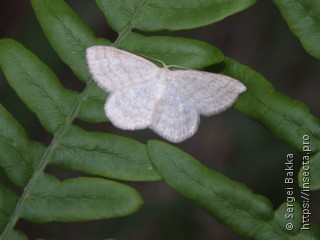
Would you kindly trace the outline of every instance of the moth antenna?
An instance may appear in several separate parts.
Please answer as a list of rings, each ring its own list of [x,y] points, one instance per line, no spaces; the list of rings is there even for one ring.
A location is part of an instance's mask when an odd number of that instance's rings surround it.
[[[139,54],[139,55],[152,60],[159,62],[164,66],[162,67],[169,68],[173,68],[171,67],[176,68],[188,70],[195,70],[190,68],[180,66],[178,65],[167,65],[161,60],[147,56],[143,54]]]
[[[174,67],[172,68],[178,68],[188,70],[194,70],[194,69],[181,66],[175,65],[170,65],[166,67],[170,68]]]
[[[143,56],[142,57],[150,59],[154,61],[159,62],[164,66],[162,67],[169,68],[178,68],[188,70],[194,70],[194,69],[181,66],[177,65],[166,65],[162,60],[154,58],[151,57],[143,54],[139,54],[139,56]],[[108,45],[109,46],[114,47],[115,43]],[[116,49],[123,50],[119,48],[118,48]]]
[[[156,62],[160,62],[163,66],[164,67],[170,67],[166,65],[162,60],[150,57],[143,54],[138,54],[141,56],[145,58],[146,58],[156,61]]]

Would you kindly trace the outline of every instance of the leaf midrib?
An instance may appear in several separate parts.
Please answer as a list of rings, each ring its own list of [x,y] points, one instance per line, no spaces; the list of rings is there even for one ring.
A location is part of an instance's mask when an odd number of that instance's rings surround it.
[[[78,99],[74,104],[74,106],[70,109],[74,109],[65,117],[65,124],[60,127],[54,137],[52,141],[42,156],[38,166],[35,170],[31,177],[22,194],[6,226],[0,237],[0,240],[5,240],[7,234],[13,231],[14,227],[21,216],[20,214],[24,204],[37,180],[43,173],[45,168],[48,164],[55,149],[57,145],[59,145],[61,139],[64,135],[70,128],[72,125],[73,120],[77,117],[82,103],[87,99],[91,90],[95,85],[95,82],[91,79],[88,83],[85,89],[79,94]],[[120,34],[114,43],[114,46],[117,46],[127,35],[133,29],[135,21],[139,14],[143,8],[151,0],[144,0],[140,5],[135,12],[129,26]]]
[[[173,161],[172,165],[173,164],[177,170],[181,169],[180,173],[188,178],[193,180],[194,182],[198,183],[199,186],[205,189],[203,192],[207,192],[209,191],[214,196],[221,199],[221,200],[226,202],[230,205],[235,209],[236,209],[244,214],[248,215],[254,219],[258,220],[261,224],[266,226],[270,226],[270,229],[275,231],[275,232],[279,233],[280,236],[286,237],[290,237],[291,235],[283,231],[282,230],[279,226],[274,223],[275,217],[274,213],[273,211],[273,216],[269,219],[267,220],[262,217],[257,213],[244,208],[243,209],[241,205],[234,204],[234,202],[225,197],[218,191],[216,191],[209,187],[200,180],[189,174],[181,168],[180,164],[177,164],[177,162]],[[211,206],[209,209],[201,204],[199,204],[200,207],[204,209],[208,209],[208,212],[211,216],[213,210],[212,210]],[[249,237],[256,237],[258,232],[254,232],[254,235]],[[184,192],[180,192],[180,194],[184,196]],[[225,222],[225,224],[231,224],[226,222]],[[193,197],[193,195],[190,199],[190,201]]]
[[[72,109],[65,119],[65,124],[60,127],[54,136],[54,137],[50,144],[42,155],[38,167],[34,171],[23,192],[17,203],[16,207],[11,216],[5,229],[0,237],[0,240],[6,239],[6,235],[10,233],[13,229],[21,215],[20,216],[24,204],[29,195],[32,190],[38,179],[43,173],[50,160],[52,155],[54,152],[56,147],[60,142],[65,133],[69,130],[71,126],[73,121],[77,116],[81,105],[86,98],[89,94],[92,88],[95,84],[93,80],[90,80],[87,85],[83,92],[79,93],[78,100],[74,104],[74,106],[70,109]]]
[[[119,36],[116,40],[113,45],[115,46],[120,44],[119,43],[125,39],[128,33],[130,33],[135,26],[135,23],[140,14],[145,6],[153,0],[143,0],[140,5],[136,8],[132,16],[132,18],[129,25],[121,32],[120,31]]]

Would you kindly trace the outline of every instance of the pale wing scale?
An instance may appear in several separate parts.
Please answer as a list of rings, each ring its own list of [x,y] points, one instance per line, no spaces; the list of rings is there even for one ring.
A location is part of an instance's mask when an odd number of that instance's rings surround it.
[[[240,82],[230,77],[223,75],[192,70],[187,70],[171,71],[165,67],[161,69],[152,63],[138,56],[112,47],[100,46],[94,46],[87,49],[87,61],[91,75],[96,83],[104,90],[111,93],[105,105],[105,111],[107,116],[114,125],[119,128],[129,130],[142,129],[148,127],[152,129],[164,138],[172,142],[180,142],[192,136],[197,130],[199,123],[199,115],[211,115],[216,114],[230,107],[236,100],[240,94],[246,91],[246,87]]]
[[[143,58],[128,52],[117,49],[117,48],[105,46],[94,46],[87,48],[86,53],[87,62],[91,76],[92,76],[94,81],[104,90],[108,92],[112,92],[117,91],[129,86],[146,80],[153,76],[157,73],[159,69],[156,65],[151,62],[146,60]]]
[[[109,97],[105,105],[105,112],[109,119],[116,127],[127,130],[133,130],[146,128],[150,125],[153,114],[155,102],[156,102],[158,93],[158,89],[155,87],[156,83],[156,79],[151,79],[134,85],[128,88],[112,93]]]
[[[179,70],[177,71],[172,71],[173,84],[194,103],[199,113],[207,116],[216,114],[221,112],[232,106],[237,99],[240,94],[246,91],[246,87],[242,83],[237,80],[227,76],[219,74],[205,72],[193,70]]]
[[[162,96],[156,104],[154,110],[154,112],[150,128],[164,138],[172,142],[178,143],[192,136],[197,130],[199,123],[199,115],[192,102],[189,101],[184,95],[180,94],[179,90],[174,87],[170,82],[167,86]]]

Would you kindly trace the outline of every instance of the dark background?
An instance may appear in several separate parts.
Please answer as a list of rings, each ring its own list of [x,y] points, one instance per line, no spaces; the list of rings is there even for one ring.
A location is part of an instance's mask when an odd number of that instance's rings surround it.
[[[226,56],[233,58],[259,72],[267,78],[277,90],[292,98],[304,102],[315,116],[320,116],[319,90],[320,86],[320,62],[307,54],[297,39],[290,31],[272,1],[260,0],[250,8],[212,25],[189,31],[183,31],[173,34],[201,40],[211,43],[221,49]],[[199,130],[192,138],[178,145],[182,149],[195,157],[205,165],[249,186],[254,192],[264,195],[270,199],[276,208],[285,200],[284,179],[286,154],[295,153],[295,171],[299,170],[301,157],[293,148],[277,139],[258,123],[249,119],[233,108],[219,115],[201,119]],[[115,238],[121,240],[151,240],[175,239],[179,240],[240,239],[227,228],[180,196],[161,182],[154,183],[129,183],[139,190],[145,199],[145,206],[137,213],[125,218],[79,223],[63,223],[32,224],[22,220],[18,223],[18,227],[28,234],[31,239],[41,238],[70,240]],[[9,37],[20,41],[43,61],[50,66],[67,88],[82,89],[83,85],[61,61],[52,49],[41,31],[28,1],[22,0],[0,0],[0,38]],[[0,101],[18,120],[25,128],[32,139],[48,143],[52,137],[42,129],[37,119],[18,98],[9,86],[0,72]],[[93,0],[74,0],[67,1],[88,25],[93,28],[97,36],[115,40],[117,36],[107,25],[102,14]],[[116,129],[109,123],[83,126],[89,129],[106,131],[135,138],[143,142],[149,139],[160,138],[149,130],[128,132]],[[312,192],[311,201],[312,220],[320,223],[320,207],[316,205],[320,198],[319,192]],[[78,174],[65,172],[57,169],[48,169],[64,179]],[[0,178],[5,178],[1,170]]]

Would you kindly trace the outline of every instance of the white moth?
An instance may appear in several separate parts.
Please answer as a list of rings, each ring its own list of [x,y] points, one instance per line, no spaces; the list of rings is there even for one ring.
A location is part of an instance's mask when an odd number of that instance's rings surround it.
[[[224,75],[193,70],[181,70],[173,71],[166,67],[160,68],[151,62],[139,56],[113,47],[101,46],[92,46],[86,50],[86,56],[89,69],[94,81],[105,91],[110,93],[104,108],[106,115],[109,119],[116,127],[127,130],[134,130],[148,128],[152,129],[161,136],[169,141],[177,143],[185,140],[193,135],[197,130],[200,119],[199,114],[209,116],[222,112],[231,106],[240,94],[246,91],[246,87],[239,81]]]

